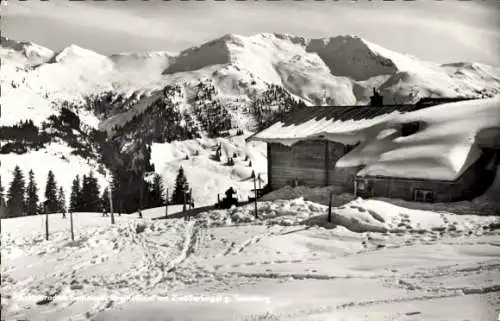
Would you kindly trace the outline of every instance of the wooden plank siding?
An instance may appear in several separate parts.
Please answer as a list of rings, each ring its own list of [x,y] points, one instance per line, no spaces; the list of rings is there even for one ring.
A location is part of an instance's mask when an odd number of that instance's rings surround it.
[[[305,141],[297,143],[290,147],[277,143],[269,143],[269,153],[271,161],[268,163],[269,169],[270,184],[272,189],[280,188],[289,185],[293,185],[294,180],[298,180],[299,185],[312,186],[324,186],[326,181],[325,164],[325,141]]]
[[[268,178],[269,184],[273,190],[289,185],[293,187],[295,179],[299,185],[310,186],[334,186],[338,187],[339,192],[353,192],[355,175],[361,168],[335,168],[335,164],[339,158],[346,154],[343,144],[321,140],[313,140],[300,142],[291,146],[287,146],[277,143],[269,143],[267,151],[268,159]]]
[[[267,173],[268,183],[267,181],[268,186],[272,188],[273,185],[272,180],[272,176],[271,165],[273,161],[272,156],[271,148],[271,144],[268,143],[267,146]]]

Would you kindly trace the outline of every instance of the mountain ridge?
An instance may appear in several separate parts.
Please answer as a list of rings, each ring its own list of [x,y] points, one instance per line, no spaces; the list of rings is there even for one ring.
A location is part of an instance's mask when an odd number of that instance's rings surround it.
[[[30,42],[19,42],[3,37],[0,48],[2,67],[0,74],[2,117],[2,127],[14,132],[23,130],[13,128],[22,122],[29,121],[45,135],[43,142],[32,143],[30,148],[23,147],[23,137],[2,140],[5,149],[2,158],[2,176],[10,178],[11,165],[22,164],[30,167],[43,151],[51,152],[46,161],[60,165],[63,159],[72,164],[88,164],[70,175],[101,166],[108,168],[129,164],[125,171],[150,170],[151,146],[171,146],[176,153],[190,159],[175,160],[174,165],[155,164],[166,170],[163,176],[175,176],[176,166],[193,166],[194,159],[204,164],[197,171],[209,170],[228,171],[224,164],[210,160],[210,147],[199,143],[209,136],[211,143],[230,142],[217,136],[244,130],[246,135],[269,122],[268,116],[286,109],[297,100],[309,105],[365,105],[375,89],[379,90],[387,103],[413,103],[424,97],[475,97],[490,96],[500,93],[500,69],[479,63],[458,62],[441,65],[391,51],[356,36],[341,36],[317,39],[277,33],[263,33],[247,37],[229,34],[176,53],[161,51],[104,55],[72,44],[56,52]],[[239,160],[234,180],[220,177],[214,184],[221,188],[228,183],[238,187],[251,169],[246,162],[250,161],[265,169],[265,147],[251,146],[248,160]],[[188,153],[180,152],[188,141],[202,150],[199,158],[194,147]],[[198,193],[218,193],[223,191],[200,186]],[[241,154],[245,149],[244,140],[238,137],[238,148]],[[96,174],[103,185],[107,180],[102,174]],[[77,125],[68,125],[67,117]],[[249,191],[252,187],[250,183],[244,188]],[[234,153],[228,150],[227,158]],[[211,121],[216,116],[217,124]]]

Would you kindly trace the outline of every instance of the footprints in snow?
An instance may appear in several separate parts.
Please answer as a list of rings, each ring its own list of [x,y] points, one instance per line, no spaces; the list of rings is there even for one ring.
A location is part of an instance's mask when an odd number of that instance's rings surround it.
[[[318,258],[311,258],[307,259],[301,259],[285,260],[263,261],[262,262],[258,261],[254,261],[236,264],[226,265],[215,265],[214,268],[216,270],[226,267],[234,268],[247,266],[266,265],[287,264],[293,264],[309,262],[317,261],[321,260]]]
[[[234,255],[243,252],[247,247],[260,242],[261,238],[261,237],[256,236],[248,240],[243,243],[238,247],[236,246],[236,242],[232,242],[229,248],[225,251],[223,255],[226,256],[230,254]]]

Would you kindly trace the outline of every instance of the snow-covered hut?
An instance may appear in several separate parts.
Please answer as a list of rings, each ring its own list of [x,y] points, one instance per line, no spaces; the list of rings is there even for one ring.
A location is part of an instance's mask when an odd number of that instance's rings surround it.
[[[267,143],[268,171],[268,181],[272,190],[296,183],[307,186],[333,186],[340,192],[351,192],[363,197],[387,197],[430,202],[448,202],[474,198],[486,190],[493,180],[500,160],[500,98],[490,98],[449,103],[425,108],[416,105],[390,106],[377,107],[373,106],[337,106],[307,107],[292,112],[271,126],[249,137],[246,141],[262,141]]]

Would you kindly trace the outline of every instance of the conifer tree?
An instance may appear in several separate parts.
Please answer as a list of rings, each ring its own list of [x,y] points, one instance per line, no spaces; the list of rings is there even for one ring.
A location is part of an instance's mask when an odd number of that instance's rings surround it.
[[[66,199],[64,191],[62,187],[63,186],[60,186],[58,192],[58,211],[64,213],[66,213],[67,208],[66,205]]]
[[[6,217],[7,213],[6,204],[4,193],[5,192],[3,186],[1,182],[1,177],[0,180],[0,216],[1,218]]]
[[[26,189],[26,209],[27,215],[35,215],[37,214],[38,200],[39,202],[38,193],[38,188],[35,181],[34,176],[33,170],[29,171],[28,181],[28,185]]]
[[[172,204],[183,204],[188,201],[185,197],[189,189],[189,186],[182,167],[180,167],[177,175],[174,190],[172,196]]]
[[[101,196],[101,209],[103,209],[107,212],[110,212],[109,195],[109,189],[107,188],[105,188]]]
[[[99,185],[96,177],[95,177],[93,172],[90,172],[89,178],[90,182],[90,191],[89,195],[92,202],[91,206],[91,210],[96,212],[101,210],[100,197],[101,195]]]
[[[58,197],[57,192],[57,186],[54,174],[53,174],[52,170],[49,170],[45,189],[45,210],[49,213],[54,213],[58,211],[59,209]]]
[[[37,214],[42,214],[44,211],[44,206],[43,202],[39,202],[37,206]]]
[[[4,193],[4,189],[1,181],[1,176],[0,178],[0,205],[4,205],[5,203]]]
[[[73,211],[80,211],[80,205],[81,205],[80,201],[81,197],[81,193],[80,180],[78,175],[77,174],[72,183],[71,193],[70,198],[70,210]]]
[[[89,172],[89,176],[83,175],[83,182],[81,191],[82,211],[89,212],[99,212],[101,204],[101,199],[98,185],[97,180],[94,176],[93,172]]]
[[[159,174],[155,174],[150,195],[150,205],[153,207],[159,207],[163,205],[164,203],[163,197],[164,189],[162,179],[160,175]]]
[[[84,174],[82,177],[80,193],[79,194],[79,200],[80,208],[79,210],[84,212],[87,210],[87,206],[89,202],[88,199],[88,184],[89,184],[87,175]]]
[[[8,193],[7,206],[7,217],[13,217],[22,216],[24,212],[25,204],[24,205],[25,183],[24,176],[19,166],[16,166],[13,175],[13,179],[10,185]]]

